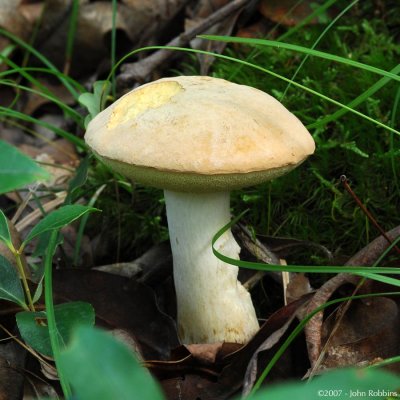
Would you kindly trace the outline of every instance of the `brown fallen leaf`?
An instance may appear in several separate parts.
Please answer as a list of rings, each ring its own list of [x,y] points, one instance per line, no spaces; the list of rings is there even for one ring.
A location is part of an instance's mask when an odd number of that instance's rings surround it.
[[[71,4],[70,0],[53,0],[47,2],[43,15],[36,43],[42,54],[48,58],[59,68],[63,70],[66,64],[68,70],[75,76],[86,76],[100,70],[108,71],[110,54],[113,7],[112,3],[108,1],[80,1],[76,32],[72,60],[66,63],[65,54],[69,25],[69,19]],[[117,52],[118,58],[134,48],[138,48],[144,40],[154,39],[154,35],[159,35],[163,27],[172,20],[181,9],[187,0],[154,0],[150,1],[134,0],[118,1],[115,21],[117,33]],[[158,39],[151,42],[159,42]]]
[[[312,7],[312,3],[308,1],[288,0],[270,1],[272,0],[262,0],[259,4],[259,9],[262,15],[276,23],[278,23],[287,26],[293,26],[297,24],[310,15],[314,11]],[[318,23],[318,19],[315,18],[310,22],[314,24]]]
[[[54,187],[56,186],[62,189],[66,189],[68,180],[73,176],[73,173],[79,162],[79,157],[73,144],[65,139],[58,139],[52,141],[48,144],[39,147],[25,144],[19,146],[20,150],[32,158],[41,163],[46,170],[50,173],[52,178],[43,183],[48,187]]]
[[[99,266],[93,269],[109,273],[135,279],[150,286],[156,285],[163,281],[172,274],[172,255],[169,241],[157,244],[153,246],[139,257],[131,262],[117,263]]]
[[[195,359],[196,358],[202,365],[211,365],[215,363],[217,356],[223,345],[223,342],[216,342],[218,343],[204,344],[191,344],[185,346],[189,351]]]
[[[4,341],[0,346],[0,400],[20,400],[23,389],[24,375],[23,371],[25,364],[25,350],[14,342],[12,341]]]
[[[309,280],[304,273],[299,273],[295,274],[292,274],[288,285],[286,289],[286,297],[288,304],[302,297],[303,295],[311,293],[313,290],[310,284]]]
[[[265,20],[260,20],[250,25],[239,28],[236,34],[237,37],[250,38],[265,38],[270,28],[268,24],[267,24]],[[246,47],[242,46],[241,50],[246,52]]]
[[[261,373],[265,359],[257,360],[261,353],[265,354],[264,350],[268,349],[277,344],[282,336],[287,330],[296,313],[307,301],[310,296],[305,297],[278,310],[263,324],[259,331],[247,345],[228,343],[202,344],[179,347],[173,351],[170,360],[166,361],[149,360],[145,364],[160,381],[168,399],[175,399],[190,400],[198,398],[205,400],[225,400],[238,393],[242,385],[249,362],[253,360],[256,370],[254,376]],[[258,361],[260,369],[256,366]]]
[[[343,317],[334,335],[331,339],[327,348],[324,360],[321,365],[320,369],[334,368],[357,365],[368,365],[372,363],[377,359],[383,359],[396,356],[400,347],[400,337],[398,329],[400,318],[400,314],[398,306],[394,300],[382,296],[373,298],[353,301],[349,309]],[[323,339],[326,340],[332,330],[335,323],[335,314],[331,314],[324,323],[323,327],[324,335]]]
[[[55,270],[53,287],[56,299],[61,302],[81,300],[91,303],[95,310],[98,324],[110,329],[119,328],[130,334],[140,350],[141,354],[144,360],[155,359],[162,360],[168,359],[170,350],[179,345],[175,323],[170,317],[162,312],[158,307],[155,295],[152,289],[142,284],[117,276],[97,271],[74,268],[74,269]]]
[[[317,290],[309,304],[307,310],[307,314],[312,312],[314,309],[328,301],[335,291],[344,284],[349,283],[356,285],[361,278],[346,273],[342,273],[335,276],[326,282]],[[321,354],[322,342],[322,328],[324,312],[322,311],[314,316],[305,327],[305,331],[309,357],[312,368],[316,367],[317,362]],[[380,256],[389,245],[388,241],[383,236],[379,236],[369,244],[358,252],[346,262],[346,265],[372,265]],[[388,237],[393,240],[400,235],[400,225],[387,232]],[[369,289],[363,285],[364,291]]]
[[[0,27],[10,32],[16,36],[24,40],[29,39],[33,25],[25,16],[24,14],[20,12],[20,9],[22,1],[20,0],[0,0]],[[0,53],[10,44],[10,40],[2,35],[0,37]],[[7,63],[0,63],[0,71],[4,71],[7,67]]]
[[[49,91],[60,101],[65,104],[69,105],[73,105],[75,101],[72,95],[65,85],[58,83],[51,83],[48,79],[40,78],[36,78],[37,81]],[[47,98],[38,94],[34,92],[28,92],[26,102],[23,106],[22,110],[25,114],[32,115],[37,117],[40,110],[44,108],[45,105],[54,105],[54,103]],[[42,93],[44,89],[33,86],[32,89]]]

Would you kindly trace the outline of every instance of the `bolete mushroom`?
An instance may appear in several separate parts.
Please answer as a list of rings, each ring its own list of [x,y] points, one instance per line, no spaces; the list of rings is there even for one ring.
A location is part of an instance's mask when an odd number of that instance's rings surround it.
[[[134,89],[99,114],[90,122],[85,137],[86,142],[107,165],[136,182],[164,189],[169,231],[173,257],[174,279],[177,297],[178,332],[183,343],[211,343],[221,341],[245,343],[257,332],[259,326],[250,295],[237,279],[238,268],[224,263],[214,256],[211,245],[212,238],[218,230],[230,221],[230,191],[270,180],[288,172],[300,164],[315,148],[313,139],[301,122],[274,98],[257,89],[215,78],[196,76],[182,76],[162,79]],[[228,230],[216,243],[216,248],[225,255],[239,260],[240,247]]]

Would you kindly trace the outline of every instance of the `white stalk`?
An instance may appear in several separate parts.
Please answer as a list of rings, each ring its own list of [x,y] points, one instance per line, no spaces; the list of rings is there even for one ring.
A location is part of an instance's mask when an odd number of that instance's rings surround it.
[[[230,198],[228,192],[194,194],[169,191],[164,191],[166,204],[170,238],[173,256],[174,270],[174,279],[177,297],[178,319],[178,332],[183,343],[212,343],[222,341],[240,343],[246,343],[258,331],[259,327],[255,312],[250,295],[237,279],[238,267],[227,264],[216,258],[212,252],[211,241],[216,232],[230,221]],[[231,258],[239,259],[240,248],[229,229],[215,244],[218,251]]]

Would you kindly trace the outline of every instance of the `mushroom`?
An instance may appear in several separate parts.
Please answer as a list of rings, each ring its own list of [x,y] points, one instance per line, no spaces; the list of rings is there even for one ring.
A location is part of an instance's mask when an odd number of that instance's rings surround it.
[[[212,343],[220,341],[246,343],[260,329],[250,295],[237,279],[238,268],[227,264],[216,258],[212,251],[211,241],[216,232],[230,221],[230,191],[270,180],[291,171],[315,151],[314,140],[301,122],[274,98],[257,89],[215,78],[200,76],[182,76],[162,79],[141,86],[128,93],[99,114],[90,122],[85,137],[86,142],[101,159],[114,170],[139,183],[164,189],[169,232],[173,258],[174,277],[177,299],[177,318],[179,335],[183,343]],[[240,248],[229,229],[215,244],[218,251],[232,258],[239,259]]]

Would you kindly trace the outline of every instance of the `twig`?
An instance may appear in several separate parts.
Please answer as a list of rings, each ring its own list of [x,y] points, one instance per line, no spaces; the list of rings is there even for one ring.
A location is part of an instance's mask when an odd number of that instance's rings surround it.
[[[340,273],[328,281],[318,289],[313,298],[310,302],[307,308],[307,314],[326,302],[339,287],[346,283],[357,284],[361,278],[347,273]],[[305,332],[309,357],[313,369],[319,361],[321,350],[322,337],[323,311],[313,317],[305,327]],[[347,261],[345,265],[349,266],[362,265],[372,265],[389,245],[387,239],[383,236],[379,236]],[[386,235],[392,241],[400,235],[400,225],[387,232]]]
[[[271,251],[271,250],[252,235],[248,228],[244,225],[239,223],[232,228],[233,233],[238,237],[241,242],[242,247],[246,249],[250,253],[259,260],[267,264],[280,264],[280,260],[278,256]],[[260,272],[253,275],[244,285],[248,290],[254,286],[256,282],[262,279],[266,275],[270,276],[275,281],[281,285],[282,285],[282,276],[281,272],[273,271],[258,271]]]
[[[16,222],[15,226],[18,232],[20,232],[38,219],[43,215],[41,209],[36,209],[31,213],[17,223]],[[48,212],[56,208],[63,203],[67,194],[64,190],[63,192],[58,193],[57,198],[48,202],[43,205],[43,210]]]
[[[49,368],[52,368],[52,365],[48,362],[38,353],[32,348],[26,344],[15,335],[10,332],[6,327],[1,324],[0,325],[0,329],[2,329],[9,337],[9,339],[12,339],[41,362],[41,363],[45,365]]]
[[[387,236],[385,232],[374,217],[369,211],[366,207],[361,201],[351,188],[345,175],[341,175],[340,179],[345,189],[352,197],[360,208],[380,233],[389,243],[389,244],[393,244],[392,243],[391,239]],[[398,246],[394,246],[393,249],[395,249],[400,255],[400,250]]]
[[[126,87],[130,85],[135,81],[144,82],[147,76],[155,69],[167,60],[172,55],[171,51],[162,49],[164,50],[159,50],[142,60],[132,63],[128,63],[122,66],[122,73],[117,77],[117,82],[120,87]],[[169,42],[166,46],[174,46],[179,47],[187,45],[189,42],[199,34],[202,33],[214,25],[232,14],[252,1],[253,0],[233,0],[212,14],[194,27],[184,32]]]

